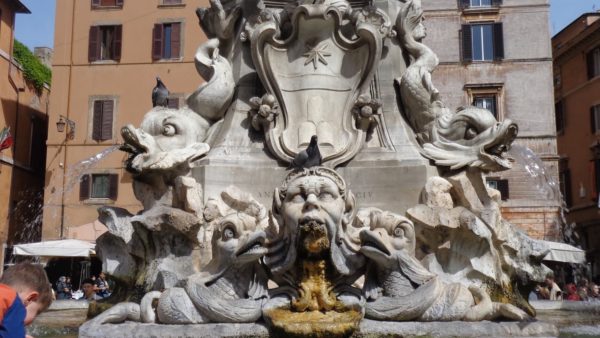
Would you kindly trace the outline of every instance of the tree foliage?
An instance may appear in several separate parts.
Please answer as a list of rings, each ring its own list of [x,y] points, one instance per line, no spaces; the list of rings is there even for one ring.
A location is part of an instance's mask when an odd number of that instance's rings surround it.
[[[23,44],[16,40],[14,41],[13,54],[14,58],[22,67],[24,71],[24,78],[28,81],[40,92],[45,84],[51,85],[51,70],[46,66]]]

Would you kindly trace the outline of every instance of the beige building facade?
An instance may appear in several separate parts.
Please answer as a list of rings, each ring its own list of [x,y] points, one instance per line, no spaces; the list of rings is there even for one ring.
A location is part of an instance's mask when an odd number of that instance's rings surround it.
[[[600,12],[584,14],[552,38],[554,65],[555,100],[557,116],[558,148],[561,159],[560,168],[561,185],[569,210],[567,217],[568,223],[576,223],[576,228],[582,239],[581,243],[587,254],[587,259],[590,265],[590,272],[596,282],[600,282],[600,205],[599,201],[600,185]]]
[[[128,124],[139,125],[144,114],[152,108],[151,93],[158,75],[170,90],[173,104],[181,103],[185,95],[194,91],[203,82],[195,70],[193,60],[196,49],[206,38],[199,26],[195,11],[196,7],[208,7],[208,0],[56,0],[55,49],[53,59],[53,98],[50,106],[45,205],[42,236],[46,240],[80,236],[77,227],[89,228],[97,217],[97,208],[102,205],[121,207],[134,212],[141,207],[133,195],[130,175],[123,169],[124,152],[112,151],[121,142],[120,127]],[[64,132],[59,132],[55,126],[61,119],[66,124]]]
[[[445,103],[452,108],[468,105],[476,105],[492,110],[499,120],[510,119],[519,124],[519,134],[514,151],[518,155],[523,155],[523,146],[532,150],[542,159],[539,171],[529,159],[516,157],[511,170],[488,177],[488,184],[502,191],[503,215],[507,220],[523,229],[533,238],[549,240],[561,240],[559,216],[560,198],[556,192],[558,177],[558,162],[554,116],[552,78],[552,60],[549,23],[549,0],[431,0],[423,1],[428,35],[424,41],[439,56],[440,64],[433,74],[433,79]]]
[[[0,130],[5,131],[9,129],[11,141],[0,139],[0,200],[0,261],[5,262],[6,249],[17,243],[36,241],[41,237],[41,218],[37,217],[41,210],[44,183],[45,147],[49,98],[49,86],[37,89],[25,79],[22,66],[13,58],[15,17],[31,13],[19,0],[0,1]],[[0,264],[0,273],[4,265]]]

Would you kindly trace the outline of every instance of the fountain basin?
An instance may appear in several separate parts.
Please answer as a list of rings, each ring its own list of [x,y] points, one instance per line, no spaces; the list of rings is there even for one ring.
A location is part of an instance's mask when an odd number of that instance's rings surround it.
[[[560,334],[558,328],[550,323],[536,321],[532,322],[495,322],[485,321],[473,323],[459,322],[383,322],[364,319],[360,324],[359,329],[350,337],[357,338],[390,337],[420,337],[424,336],[433,337],[556,337]],[[157,337],[183,337],[190,338],[227,337],[269,337],[269,332],[264,323],[242,324],[221,324],[172,325],[144,324],[128,322],[121,324],[105,324],[100,327],[86,323],[79,329],[79,338],[99,338],[120,337],[127,338],[152,336]],[[315,332],[315,337],[319,336]]]

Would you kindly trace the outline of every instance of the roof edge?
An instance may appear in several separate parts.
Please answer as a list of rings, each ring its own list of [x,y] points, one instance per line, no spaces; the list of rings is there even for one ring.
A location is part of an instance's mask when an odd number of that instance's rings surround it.
[[[553,39],[565,31],[575,23],[581,19],[582,19],[589,16],[599,16],[600,18],[600,12],[588,12],[581,15],[576,19],[571,22],[561,30],[557,33],[553,35],[551,39]]]
[[[31,11],[19,0],[10,0],[12,1],[15,8],[15,12],[17,13],[24,14],[31,14]]]

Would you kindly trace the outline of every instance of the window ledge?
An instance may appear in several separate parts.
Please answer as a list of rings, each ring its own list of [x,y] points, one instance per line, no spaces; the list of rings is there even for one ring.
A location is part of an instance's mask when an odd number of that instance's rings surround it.
[[[95,65],[111,65],[118,64],[121,62],[117,60],[109,59],[111,60],[98,60],[90,62],[90,64]]]
[[[94,10],[122,10],[123,8],[123,6],[92,6],[91,9]]]
[[[499,12],[500,8],[501,7],[467,7],[469,8],[465,8],[462,10],[463,14],[467,15],[474,14],[495,14]]]
[[[172,63],[183,62],[183,57],[180,57],[176,58],[168,58],[154,60],[154,62],[159,63]]]
[[[466,65],[473,64],[497,64],[501,63],[506,59],[497,59],[493,60],[463,60],[462,63]]]
[[[186,6],[185,2],[180,4],[160,4],[156,7],[161,8],[185,8]]]
[[[115,204],[115,200],[113,200],[109,198],[88,198],[90,199],[83,200],[82,203],[86,205],[96,205],[111,204]]]

